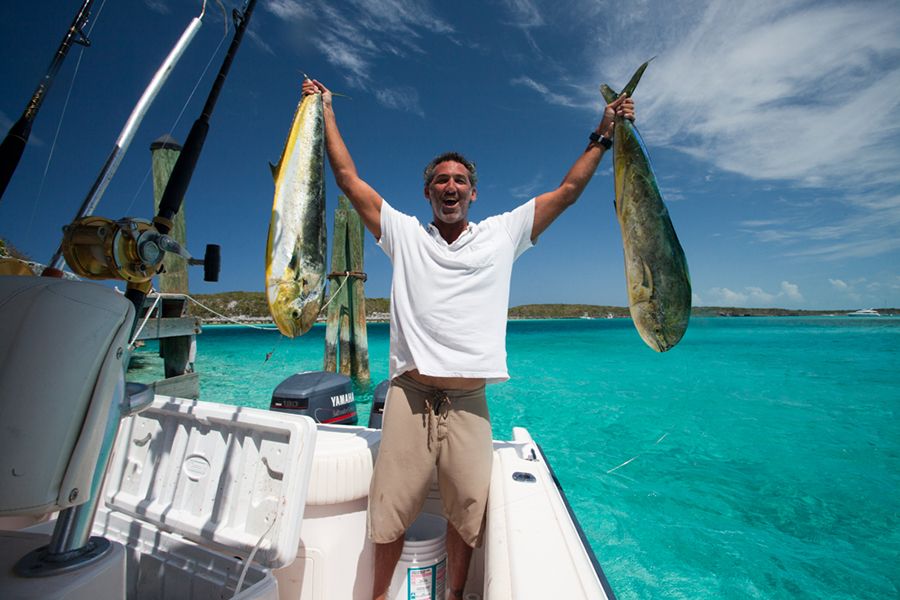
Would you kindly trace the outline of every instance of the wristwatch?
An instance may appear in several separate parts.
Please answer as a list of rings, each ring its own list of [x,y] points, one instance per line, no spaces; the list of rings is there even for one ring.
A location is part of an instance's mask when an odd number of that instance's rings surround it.
[[[592,143],[598,144],[602,146],[607,150],[611,148],[612,144],[612,139],[606,137],[602,135],[595,132],[590,132],[589,138]]]

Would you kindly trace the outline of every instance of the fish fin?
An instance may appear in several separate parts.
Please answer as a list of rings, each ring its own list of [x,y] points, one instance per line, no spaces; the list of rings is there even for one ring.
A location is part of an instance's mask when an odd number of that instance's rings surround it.
[[[646,302],[651,299],[653,288],[653,277],[652,272],[648,264],[642,258],[638,257],[636,259],[641,267],[642,275],[640,282],[633,282],[633,288],[631,296],[633,304],[641,302]]]
[[[600,90],[603,97],[606,102],[609,103],[613,102],[618,96],[618,94],[606,84],[602,84]]]
[[[278,165],[272,164],[274,163],[269,162],[269,166],[273,177],[273,180],[277,180],[278,174],[280,168],[280,164]]]
[[[632,77],[623,89],[622,94],[631,97],[646,68],[655,57],[653,57],[641,65],[636,71]]]

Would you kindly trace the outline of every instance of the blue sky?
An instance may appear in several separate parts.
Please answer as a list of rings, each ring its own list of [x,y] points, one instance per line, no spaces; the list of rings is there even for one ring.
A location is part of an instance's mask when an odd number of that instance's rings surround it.
[[[222,274],[219,284],[204,283],[199,269],[192,270],[192,293],[263,289],[265,245],[273,192],[268,163],[278,159],[299,95],[302,71],[352,98],[334,100],[339,123],[361,174],[393,205],[426,221],[431,215],[422,194],[421,169],[431,157],[447,149],[462,151],[479,165],[479,196],[469,215],[475,220],[506,210],[557,185],[583,147],[601,112],[600,83],[621,87],[640,62],[655,56],[635,94],[639,125],[691,269],[695,305],[804,308],[900,307],[900,3],[887,2],[731,1],[630,2],[506,0],[452,4],[421,0],[260,0],[213,117],[211,131],[186,199],[189,249],[198,255],[206,243],[222,244]],[[95,1],[90,49],[73,48],[38,117],[27,151],[0,205],[0,234],[37,261],[47,261],[60,241],[60,228],[75,215],[145,85],[201,4],[190,0]],[[561,302],[626,305],[621,237],[613,210],[611,160],[607,157],[581,199],[517,262],[510,304]],[[197,36],[149,112],[96,213],[107,217],[152,216],[149,143],[167,132],[182,141],[201,108],[228,43],[220,9],[212,3]],[[0,128],[4,133],[24,108],[81,1],[5,2],[0,10]],[[369,297],[388,296],[390,264],[369,236],[366,247]],[[329,213],[339,194],[329,174]]]

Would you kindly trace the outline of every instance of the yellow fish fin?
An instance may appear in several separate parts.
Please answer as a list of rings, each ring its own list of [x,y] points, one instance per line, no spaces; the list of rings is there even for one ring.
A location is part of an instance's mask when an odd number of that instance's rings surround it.
[[[650,301],[653,289],[653,277],[652,272],[648,264],[639,257],[635,257],[641,268],[641,280],[633,282],[631,298],[633,304]]]

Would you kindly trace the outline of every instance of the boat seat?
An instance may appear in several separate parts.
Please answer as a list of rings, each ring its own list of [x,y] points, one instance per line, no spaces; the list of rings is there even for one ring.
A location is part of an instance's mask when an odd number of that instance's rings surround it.
[[[105,468],[104,436],[111,418],[118,420],[119,408],[125,389],[123,361],[134,314],[130,302],[109,288],[93,283],[41,277],[0,276],[0,406],[0,515],[36,516],[76,506],[88,501],[95,491],[95,470]]]
[[[319,425],[307,497],[307,505],[318,506],[332,505],[367,497],[373,471],[374,459],[380,439],[381,431],[362,427]]]

